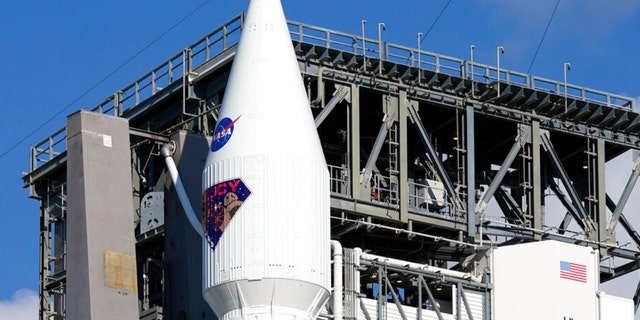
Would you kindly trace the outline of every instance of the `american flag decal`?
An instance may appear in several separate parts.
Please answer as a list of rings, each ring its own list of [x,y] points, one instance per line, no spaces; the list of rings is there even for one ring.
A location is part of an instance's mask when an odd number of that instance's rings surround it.
[[[563,261],[560,261],[560,278],[586,283],[587,278],[586,271],[586,266],[584,265]]]

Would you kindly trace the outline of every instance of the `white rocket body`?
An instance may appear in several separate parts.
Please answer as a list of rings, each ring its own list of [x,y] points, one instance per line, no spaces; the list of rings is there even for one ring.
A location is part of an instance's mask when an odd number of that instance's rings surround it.
[[[329,175],[280,1],[276,0],[251,0],[238,49],[232,67],[203,177],[203,191],[204,221],[207,237],[204,246],[204,297],[220,319],[310,319],[316,316],[329,296],[330,282]]]

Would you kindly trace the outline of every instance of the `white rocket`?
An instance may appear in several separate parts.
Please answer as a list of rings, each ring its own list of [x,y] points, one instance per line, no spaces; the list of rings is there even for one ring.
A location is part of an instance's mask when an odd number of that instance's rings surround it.
[[[203,223],[205,228],[203,296],[220,319],[314,319],[328,298],[330,285],[329,175],[280,1],[276,0],[251,0],[237,51],[231,71],[203,176]]]

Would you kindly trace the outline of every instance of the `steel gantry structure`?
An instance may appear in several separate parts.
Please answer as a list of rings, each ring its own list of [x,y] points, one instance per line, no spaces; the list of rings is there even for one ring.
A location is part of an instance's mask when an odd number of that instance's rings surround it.
[[[475,269],[488,247],[551,239],[597,248],[602,256],[601,281],[607,281],[639,269],[640,237],[623,212],[640,172],[640,161],[629,167],[630,176],[620,199],[611,199],[605,187],[606,163],[627,151],[640,149],[640,115],[636,113],[633,99],[430,52],[375,39],[290,21],[289,27],[331,174],[332,236],[348,247],[358,247],[385,256],[463,270]],[[179,131],[206,137],[213,130],[244,19],[242,13],[98,104],[92,111],[129,119],[131,140],[134,214],[136,222],[139,299],[144,319],[157,319],[161,309],[172,319],[175,300],[167,289],[172,270],[166,257],[171,254],[174,239],[165,234],[164,226],[173,218],[163,211],[164,169],[158,149]],[[66,128],[61,128],[30,149],[30,170],[24,177],[24,184],[40,205],[40,319],[64,319],[65,294],[66,232]],[[459,307],[467,303],[462,286],[485,292],[491,286],[458,283]],[[635,243],[629,247],[620,246],[615,237],[620,225]],[[370,277],[383,278],[387,274],[370,262]],[[423,274],[414,274],[413,283],[429,290]],[[549,196],[553,194],[561,205],[553,207]]]

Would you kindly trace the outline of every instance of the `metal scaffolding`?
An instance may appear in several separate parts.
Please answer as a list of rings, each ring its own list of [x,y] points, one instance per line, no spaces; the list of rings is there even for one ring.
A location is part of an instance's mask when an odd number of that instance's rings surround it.
[[[640,115],[634,112],[634,99],[420,50],[297,22],[288,23],[331,174],[332,236],[348,247],[362,247],[378,254],[437,265],[458,264],[461,269],[474,267],[468,262],[492,246],[550,239],[598,248],[602,256],[601,281],[608,281],[639,269],[640,237],[624,215],[625,206],[640,174],[640,161],[629,167],[630,177],[617,203],[607,193],[605,185],[606,163],[627,151],[640,149]],[[182,130],[202,135],[211,135],[244,19],[242,13],[98,104],[92,111],[128,118],[131,126],[133,197],[139,203],[147,193],[163,191],[162,161],[158,155],[158,142],[167,142],[169,135]],[[30,149],[30,170],[23,181],[41,205],[40,245],[41,256],[40,319],[64,319],[64,249],[66,128],[61,128]],[[139,257],[140,298],[146,319],[161,319],[162,308],[171,308],[163,288],[168,269],[163,260],[164,251],[172,249],[163,244],[161,226],[141,231],[139,205],[137,230]],[[444,281],[457,291],[457,315],[469,312],[466,289],[481,290],[486,312],[490,312],[488,287]],[[405,280],[418,287],[420,305],[427,300],[434,302],[432,288],[438,279],[422,274],[409,274]],[[408,274],[407,270],[392,270],[373,263],[368,267],[397,304],[398,300],[389,272]],[[620,246],[615,238],[618,224],[634,241],[632,248]],[[550,211],[544,194],[554,194],[564,208],[559,212]],[[346,300],[356,304],[355,288],[346,288]],[[556,226],[549,223],[558,214],[562,223]],[[378,307],[379,319],[385,307]],[[559,93],[569,88],[568,96]],[[609,264],[611,257],[620,263]]]

